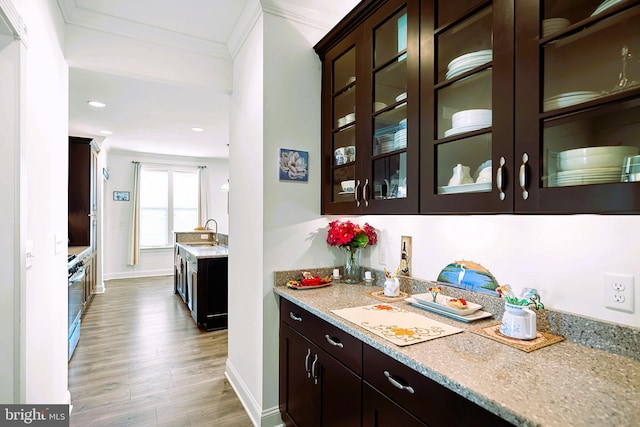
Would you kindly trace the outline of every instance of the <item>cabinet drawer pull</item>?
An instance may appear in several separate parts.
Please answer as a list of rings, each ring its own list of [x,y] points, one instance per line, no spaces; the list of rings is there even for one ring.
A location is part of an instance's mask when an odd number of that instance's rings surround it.
[[[304,320],[300,317],[296,315],[292,312],[290,312],[290,318],[295,321],[299,321],[300,322]]]
[[[368,178],[366,178],[365,181],[362,192],[362,198],[365,204],[365,207],[368,207],[369,204],[368,199],[367,192],[367,188],[369,184]]]
[[[388,371],[384,371],[384,374],[392,385],[397,388],[403,390],[405,390],[412,394],[414,394],[414,389],[410,386],[405,386],[401,384],[401,383],[394,379]]]
[[[527,200],[529,194],[527,190],[527,170],[528,154],[524,153],[522,157],[522,163],[520,167],[519,174],[519,183],[521,187],[522,191],[522,196],[524,200]]]
[[[309,348],[306,356],[305,359],[305,369],[307,374],[307,378],[310,378],[311,376],[310,370],[308,364],[311,353],[310,349]]]
[[[312,364],[312,375],[314,380],[314,384],[316,384],[318,383],[318,379],[316,371],[316,365],[318,361],[318,356],[316,353],[314,356],[314,360]]]
[[[360,184],[360,180],[356,180],[356,185],[354,191],[354,198],[357,207],[360,207],[360,201],[358,196],[358,192]]]
[[[505,194],[503,190],[504,186],[504,171],[503,169],[506,162],[505,158],[501,157],[499,161],[499,166],[496,173],[496,186],[499,192],[499,196],[500,200],[505,200],[506,195]]]
[[[342,348],[344,347],[342,343],[341,342],[337,342],[332,339],[327,333],[325,336],[325,337],[328,342],[332,345],[337,347]]]

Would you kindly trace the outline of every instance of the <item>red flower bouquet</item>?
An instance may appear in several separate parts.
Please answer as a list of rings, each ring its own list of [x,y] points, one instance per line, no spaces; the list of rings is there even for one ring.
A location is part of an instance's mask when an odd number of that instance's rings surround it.
[[[327,236],[327,243],[332,246],[348,247],[355,248],[363,248],[369,245],[377,244],[377,234],[375,229],[366,222],[363,227],[350,221],[341,221],[337,220],[329,223],[329,228]]]

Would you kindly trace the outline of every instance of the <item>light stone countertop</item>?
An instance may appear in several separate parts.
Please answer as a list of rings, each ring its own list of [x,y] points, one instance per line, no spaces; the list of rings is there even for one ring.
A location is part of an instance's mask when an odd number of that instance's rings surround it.
[[[528,353],[468,331],[473,328],[495,322],[494,318],[468,324],[416,308],[405,302],[396,302],[391,304],[465,330],[465,332],[409,346],[399,347],[332,313],[330,310],[374,304],[381,302],[363,293],[382,288],[336,283],[329,287],[306,290],[296,290],[281,286],[274,287],[274,292],[338,327],[366,343],[512,423],[519,426],[640,426],[640,361],[565,341]]]
[[[191,245],[183,243],[176,243],[177,245],[182,247],[188,252],[195,257],[199,259],[203,258],[219,258],[228,257],[228,247],[225,245]]]

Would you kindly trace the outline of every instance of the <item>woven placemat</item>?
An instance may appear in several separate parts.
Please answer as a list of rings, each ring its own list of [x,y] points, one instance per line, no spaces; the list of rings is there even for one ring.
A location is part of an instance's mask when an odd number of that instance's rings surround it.
[[[504,336],[499,330],[501,321],[497,321],[487,326],[471,329],[470,332],[489,338],[526,352],[530,352],[553,344],[564,340],[563,337],[541,332],[538,331],[535,339],[529,340],[522,340]]]
[[[396,297],[389,297],[384,295],[384,290],[380,290],[376,291],[370,291],[363,293],[384,302],[393,302],[402,301],[410,296],[409,294],[399,290],[400,295]]]

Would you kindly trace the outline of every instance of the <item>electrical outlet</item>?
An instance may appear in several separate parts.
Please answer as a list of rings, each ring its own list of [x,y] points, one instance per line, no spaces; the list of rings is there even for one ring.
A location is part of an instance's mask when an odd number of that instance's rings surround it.
[[[605,307],[610,309],[632,313],[634,312],[634,276],[621,274],[605,273],[604,288],[604,297]]]
[[[386,265],[386,254],[384,246],[381,245],[379,248],[379,264],[384,265]]]

